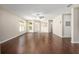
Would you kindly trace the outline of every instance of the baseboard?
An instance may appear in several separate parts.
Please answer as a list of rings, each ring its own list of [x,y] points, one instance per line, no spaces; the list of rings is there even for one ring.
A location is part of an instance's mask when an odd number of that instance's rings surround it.
[[[68,38],[66,39],[71,39],[71,37],[65,37],[59,36],[55,34],[52,34],[60,38],[64,39]]]
[[[16,37],[18,36],[13,37],[2,41],[1,40],[0,44],[4,43]]]
[[[62,37],[55,34],[52,35],[62,39]]]
[[[0,42],[0,44],[2,44],[12,39],[25,34],[25,33],[18,35],[5,40]]]
[[[71,41],[71,43],[78,43],[79,45],[79,42],[75,42]]]
[[[71,37],[62,37],[64,40],[64,38],[68,38],[71,39]]]
[[[70,37],[61,37],[55,34],[54,35],[56,36],[63,39],[66,38],[64,39],[68,38],[70,39],[72,38]],[[74,42],[71,40],[71,43],[78,43],[79,45],[79,42]]]

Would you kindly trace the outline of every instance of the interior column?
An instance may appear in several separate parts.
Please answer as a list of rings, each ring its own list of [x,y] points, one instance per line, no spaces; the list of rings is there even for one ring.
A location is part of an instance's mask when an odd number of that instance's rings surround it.
[[[79,7],[75,7],[73,8],[72,9],[72,18],[71,27],[72,25],[71,31],[72,29],[71,35],[72,39],[71,40],[72,43],[79,43]]]

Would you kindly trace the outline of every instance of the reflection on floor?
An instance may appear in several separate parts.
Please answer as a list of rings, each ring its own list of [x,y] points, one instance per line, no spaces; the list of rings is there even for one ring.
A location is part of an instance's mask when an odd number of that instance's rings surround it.
[[[74,53],[79,53],[79,44],[72,44],[70,43],[70,39],[62,39],[59,37],[55,35],[53,35],[50,33],[27,33],[23,35],[15,38],[6,42],[2,44],[1,45],[1,53],[7,53],[5,54],[10,53],[10,54],[17,53],[25,53],[23,54],[28,53],[38,53],[43,54],[41,53],[46,54],[53,54],[56,53],[54,54],[58,53],[56,54],[60,53],[64,53],[62,54],[67,53],[69,54]]]

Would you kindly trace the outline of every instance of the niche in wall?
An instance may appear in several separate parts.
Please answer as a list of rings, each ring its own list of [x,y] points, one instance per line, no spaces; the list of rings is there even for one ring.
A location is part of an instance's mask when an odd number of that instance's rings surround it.
[[[66,21],[65,27],[66,26],[70,26],[71,22],[70,24],[70,21]]]

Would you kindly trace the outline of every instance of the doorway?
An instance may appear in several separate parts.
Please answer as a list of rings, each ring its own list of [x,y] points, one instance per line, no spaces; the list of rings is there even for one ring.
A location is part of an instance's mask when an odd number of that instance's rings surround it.
[[[49,25],[48,29],[49,33],[51,33],[52,35],[53,31],[53,20],[47,20],[49,21]]]

